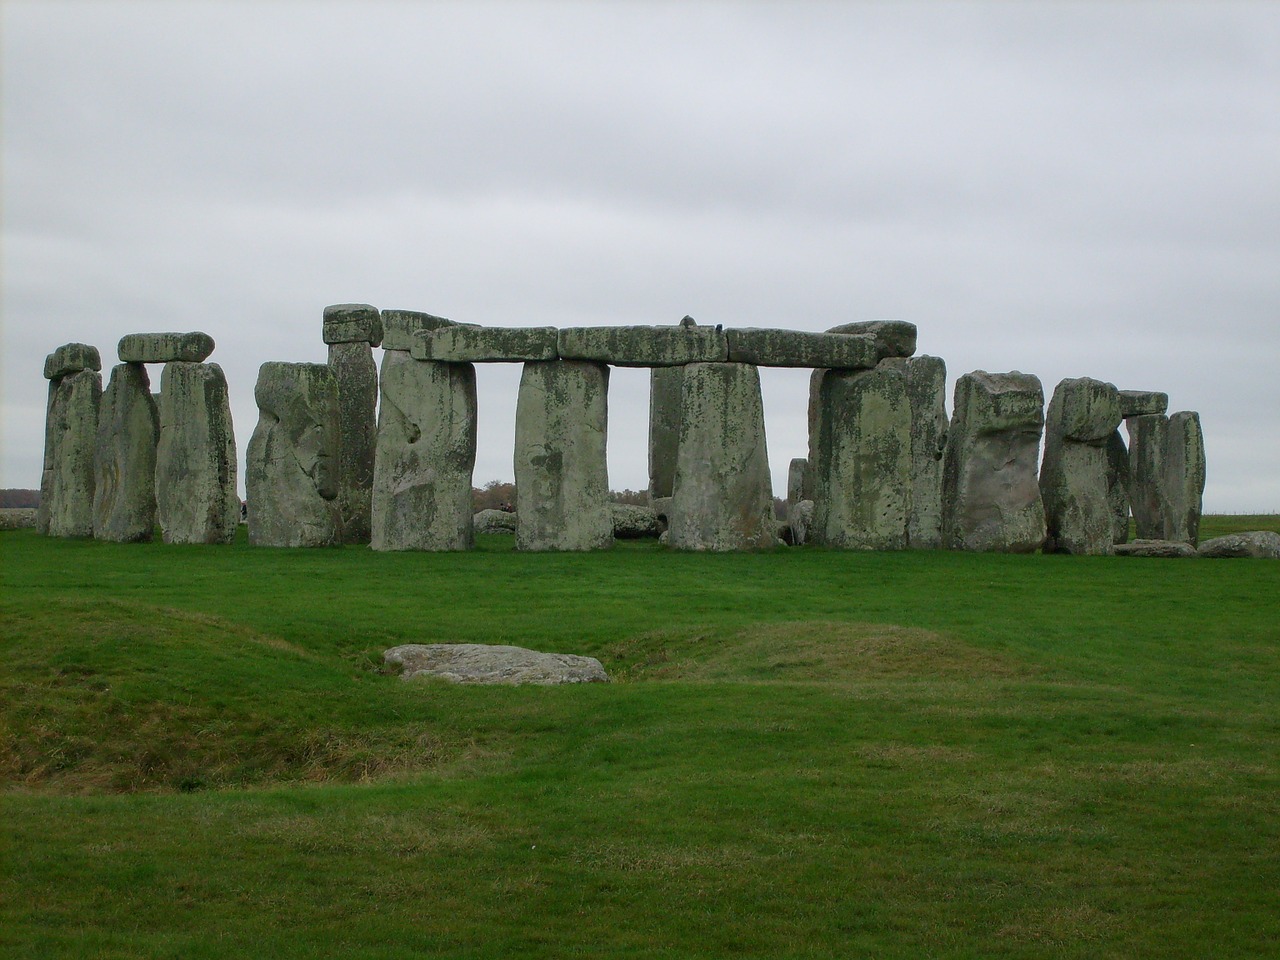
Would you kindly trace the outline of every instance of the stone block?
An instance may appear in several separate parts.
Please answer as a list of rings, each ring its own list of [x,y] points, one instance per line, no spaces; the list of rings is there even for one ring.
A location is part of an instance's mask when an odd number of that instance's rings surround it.
[[[368,545],[371,535],[372,492],[377,438],[378,375],[369,341],[331,343],[328,348],[328,365],[336,378],[338,399],[338,447],[337,462],[343,543]]]
[[[1169,513],[1166,520],[1165,539],[1182,541],[1196,546],[1202,509],[1202,496],[1206,480],[1206,460],[1203,434],[1198,413],[1182,410],[1170,416],[1165,461],[1166,476],[1165,487]]]
[[[751,363],[760,366],[862,369],[874,367],[879,358],[877,341],[871,336],[846,336],[838,334],[775,329],[740,328],[727,330],[728,358],[731,362]]]
[[[47,356],[44,365],[44,379],[55,380],[65,376],[85,370],[101,371],[101,361],[97,347],[81,343],[68,343],[58,348]]]
[[[723,362],[728,360],[728,348],[726,336],[720,328],[680,325],[675,327],[655,326],[614,326],[563,328],[558,333],[558,351],[560,358],[595,361],[621,366],[655,367],[683,365],[699,362]]]
[[[408,352],[412,350],[416,334],[424,330],[434,330],[442,327],[455,325],[454,321],[424,313],[415,311],[391,309],[381,311],[380,315],[382,326],[382,349]]]
[[[1199,556],[1209,558],[1233,558],[1280,559],[1280,534],[1273,531],[1248,531],[1210,539],[1200,544],[1197,552]]]
[[[100,372],[85,367],[74,372],[64,372],[50,382],[50,394],[47,410],[44,464],[41,485],[41,500],[37,515],[37,529],[48,536],[86,538],[93,535],[94,465],[97,429],[102,392]]]
[[[410,354],[416,359],[452,362],[510,362],[543,361],[557,359],[558,330],[552,327],[514,328],[487,327],[458,324],[418,333]]]
[[[613,520],[608,497],[608,477],[606,456],[608,367],[600,363],[558,360],[526,362],[522,374],[516,412],[514,464],[518,522],[515,545],[519,551],[578,551],[604,549],[613,543]]]
[[[93,524],[95,539],[118,542],[147,542],[153,540],[156,516],[155,469],[160,429],[159,410],[151,393],[148,374],[142,363],[121,363],[114,368],[101,402],[95,450]]]
[[[871,320],[846,323],[831,328],[826,332],[834,334],[869,336],[875,341],[878,360],[893,357],[909,357],[914,354],[917,346],[917,328],[914,323],[900,320]]]
[[[127,363],[164,363],[175,361],[199,363],[205,361],[212,353],[215,345],[212,337],[204,332],[191,332],[139,333],[126,335],[119,341],[117,351],[120,361]]]
[[[1078,554],[1112,554],[1115,540],[1115,520],[1110,488],[1110,465],[1107,445],[1121,422],[1118,394],[1113,384],[1088,378],[1063,379],[1055,389],[1046,415],[1044,456],[1039,480],[1046,518],[1045,551]]]
[[[1163,540],[1136,539],[1132,542],[1118,543],[1114,546],[1114,553],[1118,556],[1153,558],[1192,558],[1197,556],[1196,550],[1187,543]]]
[[[1137,416],[1166,414],[1168,407],[1168,394],[1160,392],[1124,390],[1119,390],[1118,394],[1121,416],[1126,419]]]
[[[929,356],[915,356],[907,358],[891,357],[881,361],[881,365],[901,370],[906,378],[907,397],[911,415],[911,495],[908,516],[908,546],[914,549],[936,549],[941,546],[943,457],[948,429],[948,422],[945,410],[946,382],[946,363],[940,358]]]
[[[1107,477],[1108,499],[1111,510],[1113,543],[1122,544],[1128,541],[1130,512],[1129,493],[1129,453],[1121,432],[1117,429],[1111,434],[1106,447],[1108,468]]]
[[[255,389],[255,399],[260,412],[259,421],[247,447],[246,480],[249,543],[258,546],[285,547],[313,547],[337,545],[342,542],[342,520],[339,499],[339,403],[337,379],[328,364],[268,362],[261,365]]]
[[[680,366],[652,368],[650,372],[650,400],[648,446],[649,494],[651,501],[668,498],[672,495],[678,451],[681,414],[681,396],[684,368]]]
[[[787,500],[790,505],[812,497],[805,495],[811,490],[811,484],[809,478],[809,461],[805,458],[793,458],[789,464],[788,473]]]
[[[381,345],[383,338],[383,327],[381,315],[378,309],[368,304],[338,304],[325,307],[323,314],[323,341],[328,345],[344,343],[366,343],[373,347]]]
[[[1165,481],[1166,474],[1165,459],[1168,446],[1169,419],[1160,413],[1127,418],[1125,423],[1129,438],[1129,498],[1137,539],[1166,540],[1166,519],[1169,514],[1169,504]]]

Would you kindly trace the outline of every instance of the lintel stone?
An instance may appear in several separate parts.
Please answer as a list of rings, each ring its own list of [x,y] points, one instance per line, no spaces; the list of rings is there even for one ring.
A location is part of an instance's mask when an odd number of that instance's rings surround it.
[[[558,360],[558,331],[554,326],[517,328],[474,326],[459,324],[416,333],[411,353],[415,359],[451,362],[516,362]]]
[[[50,380],[59,379],[67,375],[85,370],[101,371],[101,361],[97,347],[81,343],[69,343],[59,347],[47,356],[44,365],[44,378]]]
[[[191,332],[139,333],[126,335],[119,340],[117,351],[120,361],[127,363],[167,363],[173,361],[202,363],[213,352],[215,344],[212,337],[202,332]]]
[[[672,327],[658,326],[609,326],[564,328],[559,331],[558,352],[561,359],[593,360],[620,366],[652,367],[685,365],[698,362],[724,362],[728,360],[728,345],[725,333],[718,327],[680,325]]]
[[[381,315],[383,334],[381,344],[384,350],[412,351],[414,336],[420,330],[433,330],[443,327],[456,325],[454,321],[421,312],[405,310],[382,310]]]
[[[323,315],[323,339],[326,344],[333,344],[353,342],[363,342],[375,347],[381,345],[383,338],[383,328],[381,316],[377,308],[367,304],[338,304],[325,307]]]
[[[1165,414],[1168,409],[1169,399],[1167,393],[1150,391],[1119,390],[1118,393],[1121,415],[1125,419],[1137,416]]]
[[[870,335],[852,336],[780,329],[739,328],[726,331],[729,361],[750,363],[761,366],[849,369],[868,369],[875,366],[878,359],[878,344]]]
[[[914,354],[917,346],[917,328],[915,324],[907,321],[886,319],[851,322],[830,328],[827,332],[834,334],[871,336],[876,341],[879,360],[891,357],[909,357]]]

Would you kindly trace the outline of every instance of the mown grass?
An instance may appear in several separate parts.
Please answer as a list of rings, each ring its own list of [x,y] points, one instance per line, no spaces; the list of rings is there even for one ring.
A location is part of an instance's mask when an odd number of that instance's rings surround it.
[[[6,956],[199,957],[258,956],[1259,957],[1280,953],[1280,565],[1264,561],[1191,561],[793,550],[755,555],[688,556],[637,543],[594,555],[520,555],[501,537],[466,555],[378,555],[365,550],[285,551],[50,541],[21,530],[0,535],[4,672],[0,673],[0,772],[5,780],[0,945]],[[479,688],[403,681],[381,670],[380,651],[398,642],[497,641],[600,656],[616,683],[558,688]]]

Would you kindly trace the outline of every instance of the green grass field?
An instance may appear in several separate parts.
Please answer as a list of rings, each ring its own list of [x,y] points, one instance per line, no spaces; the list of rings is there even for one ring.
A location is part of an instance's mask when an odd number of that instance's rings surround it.
[[[6,957],[1121,957],[1254,958],[1280,955],[1280,563],[924,553],[866,554],[803,549],[752,555],[679,555],[645,542],[591,555],[522,555],[497,536],[470,554],[377,554],[361,549],[302,551],[55,541],[16,531],[0,533],[0,772],[3,788],[0,954]],[[385,647],[419,640],[500,642],[598,656],[617,682],[606,685],[506,689],[401,681],[380,666]],[[1207,517],[1201,535],[1280,526],[1274,517]]]

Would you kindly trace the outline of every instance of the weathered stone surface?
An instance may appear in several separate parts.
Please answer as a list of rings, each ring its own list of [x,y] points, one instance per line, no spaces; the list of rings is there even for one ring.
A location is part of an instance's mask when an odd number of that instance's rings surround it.
[[[1165,458],[1168,445],[1169,420],[1165,415],[1155,414],[1132,417],[1126,420],[1126,428],[1129,435],[1129,498],[1138,539],[1166,539],[1166,519],[1169,511],[1168,498],[1165,486]]]
[[[737,328],[727,330],[728,359],[733,362],[751,363],[760,366],[864,369],[874,367],[878,359],[878,344],[872,336],[847,336],[834,333],[820,333],[780,329]]]
[[[515,535],[518,523],[518,518],[515,512],[493,509],[486,509],[473,514],[473,529],[476,534],[506,534]]]
[[[808,538],[818,544],[848,549],[893,550],[906,548],[911,491],[911,412],[904,371],[887,365],[859,372],[826,371],[821,381],[822,432],[813,445],[814,516]]]
[[[113,368],[110,380],[101,400],[95,452],[93,522],[95,539],[118,542],[147,542],[153,539],[156,519],[155,468],[160,429],[159,410],[151,393],[148,374],[142,363],[122,363]]]
[[[383,326],[380,311],[370,304],[338,304],[325,307],[323,314],[323,341],[328,345],[347,343],[364,343],[374,347],[379,346],[383,340]]]
[[[695,363],[685,368],[682,390],[682,415],[677,464],[669,522],[669,545],[675,549],[721,551],[768,548],[777,544],[773,528],[771,483],[758,369],[753,365],[730,363]]]
[[[100,372],[86,368],[72,373],[66,373],[51,381],[47,412],[44,469],[41,486],[42,496],[38,513],[37,530],[53,537],[91,537],[93,532],[94,468],[96,436],[102,390]]]
[[[809,462],[807,458],[793,458],[789,464],[788,473],[787,500],[790,505],[812,497],[805,496],[811,486],[809,479]]]
[[[607,548],[613,541],[613,522],[609,504],[606,444],[609,368],[602,363],[556,360],[526,362],[522,375],[516,410],[514,467],[519,521],[515,544],[518,550],[590,550]]]
[[[126,335],[119,341],[117,351],[120,361],[127,363],[166,363],[172,361],[192,362],[197,363],[205,361],[212,353],[215,346],[213,338],[206,333],[196,332],[139,333]]]
[[[376,550],[465,550],[473,545],[471,482],[476,450],[476,398],[474,366],[414,360],[402,350],[388,350],[384,355],[381,373],[381,397],[373,493],[371,547]]]
[[[1129,449],[1130,459],[1129,493],[1138,538],[1175,540],[1196,544],[1206,469],[1203,437],[1197,413],[1183,411],[1168,417],[1161,415],[1146,415],[1129,418],[1126,423],[1130,439]]]
[[[843,324],[830,328],[827,333],[837,334],[869,336],[875,341],[877,352],[877,360],[893,357],[910,357],[915,353],[917,342],[917,328],[914,323],[900,320],[871,320]]]
[[[681,414],[681,398],[684,370],[682,366],[654,367],[650,372],[650,408],[648,446],[649,492],[651,501],[672,496],[678,451]]]
[[[596,361],[621,366],[664,366],[683,365],[698,362],[722,362],[728,359],[727,338],[720,328],[679,325],[673,327],[651,326],[619,326],[562,328],[558,336],[558,353],[561,358]]]
[[[1113,553],[1115,516],[1108,486],[1110,472],[1107,445],[1120,423],[1120,406],[1115,385],[1089,378],[1064,379],[1056,387],[1046,415],[1044,456],[1039,480],[1046,518],[1045,552],[1098,555]]]
[[[1042,544],[1046,533],[1044,509],[1037,477],[1040,438],[1043,425],[1043,391],[1038,377],[1015,372],[996,374],[979,371],[959,377],[955,390],[953,414],[944,457],[943,546],[951,549],[1003,552],[1035,552]]]
[[[1118,393],[1121,416],[1126,419],[1137,416],[1166,414],[1168,407],[1168,395],[1162,392],[1121,390]]]
[[[352,341],[329,344],[328,364],[336,379],[338,399],[338,456],[337,465],[339,489],[338,499],[342,520],[342,542],[350,544],[369,544],[371,536],[372,493],[377,437],[378,374],[369,341]]]
[[[389,649],[384,654],[384,660],[388,665],[402,667],[402,679],[408,680],[417,677],[436,677],[459,683],[516,685],[521,684],[549,685],[591,682],[608,682],[609,678],[597,659],[578,655],[545,653],[514,646],[471,644],[406,644]]]
[[[662,531],[662,525],[656,513],[649,507],[629,504],[613,503],[611,509],[613,524],[613,535],[615,539],[638,539],[659,537]]]
[[[423,331],[416,335],[411,353],[417,359],[431,359],[450,362],[515,362],[553,360],[557,358],[558,330],[553,327],[511,328],[475,326],[458,324]]]
[[[1199,556],[1209,558],[1237,558],[1280,559],[1280,534],[1270,531],[1251,531],[1227,535],[1207,540],[1198,547]]]
[[[941,547],[943,457],[949,423],[945,412],[946,366],[941,358],[929,356],[914,356],[909,358],[891,357],[881,361],[882,365],[901,370],[906,378],[906,387],[911,416],[911,494],[908,515],[908,546],[914,549],[935,549]]]
[[[790,529],[790,543],[797,546],[803,545],[809,541],[809,533],[812,523],[815,505],[813,500],[805,499],[789,505],[788,514],[788,522]]]
[[[1132,542],[1118,543],[1114,546],[1114,553],[1119,556],[1161,558],[1187,558],[1196,556],[1196,550],[1187,543],[1164,540],[1136,539]]]
[[[261,416],[247,448],[246,479],[249,542],[255,546],[289,547],[333,546],[342,542],[342,520],[339,502],[339,416],[338,383],[332,370],[327,364],[266,362],[260,368],[254,394]]]
[[[36,508],[0,508],[0,530],[33,529],[37,527],[37,516],[38,512]]]
[[[1114,544],[1122,544],[1128,541],[1130,512],[1128,486],[1129,482],[1129,453],[1121,432],[1117,429],[1111,435],[1107,443],[1107,481],[1108,497],[1112,518],[1112,536]]]
[[[422,330],[434,330],[442,327],[456,325],[454,321],[444,318],[416,311],[391,309],[381,311],[380,316],[382,324],[382,346],[384,350],[408,352],[412,350],[416,335]]]
[[[1202,496],[1206,480],[1206,461],[1203,435],[1198,413],[1184,411],[1175,413],[1169,418],[1168,443],[1165,459],[1166,478],[1165,487],[1169,511],[1166,523],[1165,539],[1184,541],[1193,545],[1197,544],[1202,505]]]
[[[96,347],[81,343],[69,343],[59,347],[45,358],[44,377],[49,380],[55,380],[84,370],[101,371],[100,353]]]
[[[218,364],[174,361],[164,365],[160,404],[160,434],[156,457],[157,516],[165,543],[231,543],[241,514],[236,481],[237,457],[225,375]]]

